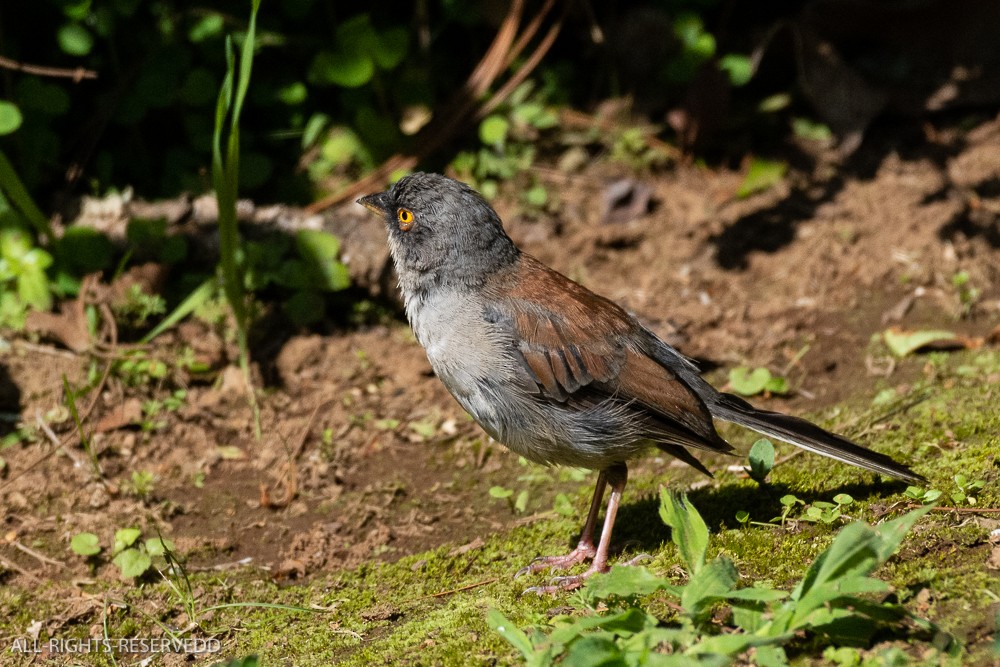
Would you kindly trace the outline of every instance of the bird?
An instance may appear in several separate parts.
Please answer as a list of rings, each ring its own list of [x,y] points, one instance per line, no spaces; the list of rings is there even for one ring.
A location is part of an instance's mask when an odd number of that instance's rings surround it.
[[[386,191],[362,196],[357,202],[383,219],[406,316],[435,373],[454,398],[492,438],[524,458],[542,464],[581,467],[599,472],[591,504],[577,547],[565,555],[536,558],[519,573],[566,569],[590,561],[583,574],[556,578],[552,585],[534,589],[548,592],[578,587],[592,574],[609,571],[608,557],[614,521],[628,479],[628,461],[652,446],[711,476],[695,451],[733,453],[733,447],[717,433],[714,420],[734,423],[763,435],[848,464],[913,483],[926,481],[909,467],[796,416],[757,408],[738,396],[718,391],[702,378],[696,365],[614,302],[589,290],[519,249],[505,231],[499,215],[471,186],[437,173],[418,172],[401,178]],[[611,487],[599,540],[593,540],[605,491]]]

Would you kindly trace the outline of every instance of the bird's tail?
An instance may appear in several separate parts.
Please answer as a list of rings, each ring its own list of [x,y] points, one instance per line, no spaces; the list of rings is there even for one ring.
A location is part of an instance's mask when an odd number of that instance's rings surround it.
[[[694,364],[670,346],[653,337],[652,353],[659,362],[680,376],[702,399],[713,417],[751,429],[764,435],[848,464],[914,483],[926,483],[926,479],[909,468],[888,456],[857,444],[842,436],[830,432],[804,419],[775,412],[757,409],[745,400],[733,395],[719,392],[702,378]]]
[[[712,415],[716,418],[743,426],[765,435],[791,444],[811,452],[862,468],[914,483],[925,483],[926,479],[888,456],[871,450],[855,443],[842,436],[830,432],[804,419],[775,412],[757,409],[747,402],[733,395],[713,391],[714,396],[704,398]]]

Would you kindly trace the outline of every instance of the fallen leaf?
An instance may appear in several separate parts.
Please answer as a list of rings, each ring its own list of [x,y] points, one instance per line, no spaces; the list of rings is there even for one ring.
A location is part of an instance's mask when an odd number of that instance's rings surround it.
[[[80,353],[88,350],[91,345],[91,338],[82,302],[77,299],[60,305],[58,311],[53,313],[34,311],[29,312],[25,324],[25,329],[30,332],[36,332],[45,337],[56,340],[72,351]]]
[[[102,417],[97,423],[94,428],[96,432],[106,432],[115,430],[132,424],[136,424],[140,422],[142,418],[142,404],[140,400],[136,398],[129,398],[113,408]]]
[[[464,545],[457,547],[448,553],[448,557],[455,557],[469,552],[473,550],[481,548],[486,542],[481,537],[477,537],[472,541]]]
[[[929,330],[907,331],[895,326],[883,331],[883,338],[890,351],[897,357],[904,357],[923,348],[933,345],[939,346],[943,344],[948,347],[937,347],[937,349],[958,349],[967,346],[953,332],[942,330]]]

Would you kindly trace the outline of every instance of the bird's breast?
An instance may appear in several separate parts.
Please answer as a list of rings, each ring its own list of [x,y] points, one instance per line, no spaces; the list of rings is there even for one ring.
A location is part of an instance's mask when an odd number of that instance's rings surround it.
[[[507,361],[512,343],[498,328],[483,317],[483,308],[475,299],[456,290],[437,290],[405,300],[407,315],[417,340],[422,345],[435,372],[458,399],[475,392],[485,378],[503,382],[510,374]]]

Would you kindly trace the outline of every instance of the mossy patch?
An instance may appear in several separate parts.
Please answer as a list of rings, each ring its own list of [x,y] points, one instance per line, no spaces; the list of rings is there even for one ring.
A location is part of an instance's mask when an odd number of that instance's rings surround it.
[[[257,607],[224,607],[189,620],[176,594],[163,581],[135,586],[105,581],[84,587],[87,593],[127,604],[103,605],[58,627],[58,636],[86,636],[106,620],[109,636],[155,636],[167,629],[220,639],[225,656],[262,655],[264,665],[516,664],[517,655],[485,622],[487,609],[496,608],[522,628],[573,608],[574,594],[541,598],[521,591],[548,578],[540,575],[514,579],[514,573],[536,555],[562,552],[574,544],[594,479],[559,483],[576,514],[567,517],[550,510],[554,494],[542,477],[519,482],[530,491],[541,518],[499,532],[483,527],[483,543],[463,550],[456,543],[387,563],[373,563],[282,587],[257,570],[191,574],[196,610],[233,602],[291,605],[302,611]],[[914,504],[903,493],[906,487],[805,453],[780,464],[764,487],[726,471],[707,484],[695,474],[665,469],[667,462],[649,456],[635,466],[614,538],[625,559],[643,551],[652,557],[645,565],[658,573],[670,573],[679,560],[656,511],[655,490],[668,479],[677,486],[699,482],[689,495],[712,530],[710,553],[723,553],[734,560],[743,578],[786,588],[831,541],[840,524],[804,523],[795,511],[784,524],[739,526],[734,513],[743,509],[757,522],[767,524],[781,513],[780,497],[788,492],[810,503],[847,492],[855,499],[846,514],[873,524]],[[926,369],[926,379],[897,397],[899,408],[842,408],[835,420],[855,416],[865,442],[912,464],[949,505],[957,474],[987,482],[976,498],[977,507],[999,507],[1000,391],[993,380],[1000,371],[1000,353],[988,350],[955,355]],[[934,511],[919,523],[880,575],[893,586],[892,595],[918,615],[931,619],[965,643],[963,662],[982,665],[991,660],[994,623],[1000,599],[1000,577],[986,566],[992,549],[988,534],[1000,524],[992,515],[976,514],[967,502],[955,511]],[[0,588],[0,635],[22,637],[32,620],[57,618],[64,610],[55,588],[28,589]],[[908,643],[905,637],[887,637],[877,651],[896,647],[912,659],[931,656],[924,644]],[[648,608],[672,614],[663,595],[645,602]],[[810,649],[801,658],[820,660],[822,648]],[[193,619],[201,626],[189,631]]]

